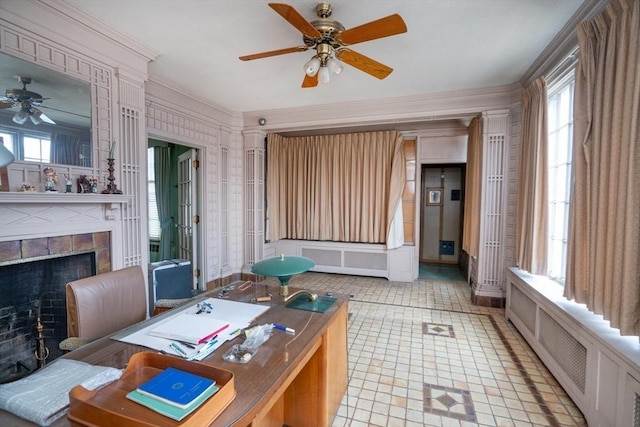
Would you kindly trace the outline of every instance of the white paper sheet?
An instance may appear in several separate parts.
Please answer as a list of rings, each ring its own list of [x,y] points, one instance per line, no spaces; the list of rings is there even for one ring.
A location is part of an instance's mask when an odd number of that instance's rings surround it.
[[[197,315],[206,318],[221,320],[228,322],[230,326],[218,334],[218,342],[214,345],[194,356],[197,351],[203,348],[204,344],[199,345],[194,349],[188,349],[187,357],[196,360],[201,360],[214,351],[226,341],[235,337],[238,331],[249,326],[254,319],[269,309],[269,306],[231,301],[213,298],[209,298],[203,301],[211,305],[210,313],[203,312]],[[152,329],[156,328],[162,323],[168,322],[177,316],[185,314],[195,314],[199,309],[198,304],[194,304],[172,310],[172,315],[156,320],[152,318],[151,322],[147,321],[147,325],[131,332],[116,334],[112,338],[120,341],[143,346],[153,349],[182,357],[186,357],[171,347],[172,340],[154,336],[149,333]]]

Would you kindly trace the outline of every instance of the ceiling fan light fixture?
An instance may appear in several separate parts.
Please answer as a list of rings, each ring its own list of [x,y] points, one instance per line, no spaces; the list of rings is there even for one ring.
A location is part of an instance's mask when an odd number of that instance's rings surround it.
[[[326,66],[322,66],[318,72],[318,82],[322,84],[325,84],[330,82],[330,72],[328,67]]]
[[[327,62],[327,66],[330,72],[336,75],[339,75],[343,71],[343,67],[341,63],[336,59],[334,57],[330,57]]]
[[[313,77],[317,73],[321,66],[321,62],[319,58],[317,56],[313,56],[306,64],[305,62],[304,68],[305,72],[308,76]]]
[[[12,121],[18,124],[24,124],[27,120],[29,116],[29,112],[22,109],[19,111],[13,116]]]
[[[43,121],[42,117],[41,119],[42,113],[42,112],[38,110],[35,110],[31,115],[30,113],[29,117],[34,125],[38,125],[42,123]]]

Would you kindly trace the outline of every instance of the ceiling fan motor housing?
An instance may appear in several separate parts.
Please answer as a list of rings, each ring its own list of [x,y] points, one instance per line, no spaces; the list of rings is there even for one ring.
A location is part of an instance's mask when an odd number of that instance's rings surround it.
[[[27,101],[31,101],[31,104],[36,105],[40,105],[42,98],[40,94],[27,90],[26,86],[32,82],[31,78],[19,76],[17,81],[23,85],[23,89],[6,89],[5,94],[6,98],[11,102],[15,104],[21,103]]]

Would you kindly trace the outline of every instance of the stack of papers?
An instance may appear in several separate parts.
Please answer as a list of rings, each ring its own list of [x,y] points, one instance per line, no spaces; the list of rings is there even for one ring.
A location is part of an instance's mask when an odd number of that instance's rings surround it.
[[[173,317],[168,321],[160,324],[149,332],[151,335],[194,345],[203,344],[211,340],[230,326],[230,323],[203,315],[184,313],[180,313]]]
[[[127,394],[127,398],[143,405],[163,415],[179,421],[195,410],[205,401],[219,390],[214,380],[169,367],[153,378]]]
[[[148,347],[166,353],[182,357],[188,360],[202,360],[213,352],[227,341],[234,338],[258,316],[268,310],[269,306],[213,298],[209,298],[199,303],[174,309],[174,314],[137,331],[123,336],[117,335],[112,338],[118,340]],[[201,309],[206,306],[206,310]]]

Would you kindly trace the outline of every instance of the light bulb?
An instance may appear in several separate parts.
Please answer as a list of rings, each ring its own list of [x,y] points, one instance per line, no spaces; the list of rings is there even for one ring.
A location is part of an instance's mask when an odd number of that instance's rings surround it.
[[[327,66],[332,73],[338,75],[343,71],[343,67],[341,63],[339,61],[332,57],[327,62]]]
[[[16,113],[12,119],[14,123],[20,124],[24,124],[28,118],[29,116],[28,112],[24,110],[21,110]]]
[[[318,79],[319,83],[324,84],[329,83],[330,79],[330,74],[329,70],[325,65],[324,67],[320,67],[320,69],[318,73]]]
[[[313,56],[306,64],[305,62],[304,69],[306,74],[311,77],[315,75],[318,71],[321,65],[320,60],[317,56]]]

